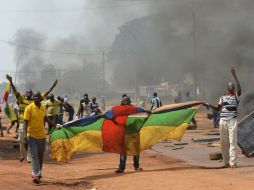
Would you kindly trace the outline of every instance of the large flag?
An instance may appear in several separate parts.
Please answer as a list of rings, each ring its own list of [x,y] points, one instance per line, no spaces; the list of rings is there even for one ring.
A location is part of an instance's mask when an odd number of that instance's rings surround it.
[[[197,101],[194,101],[186,103],[167,105],[150,112],[148,112],[136,106],[116,106],[101,116],[95,116],[84,118],[65,124],[62,129],[54,131],[51,136],[51,156],[54,161],[67,162],[70,160],[72,154],[76,152],[95,152],[104,151],[128,155],[134,155],[138,154],[142,151],[149,148],[162,139],[174,139],[179,141],[181,140],[186,129],[197,111],[198,107],[203,102]]]
[[[17,120],[16,116],[13,111],[13,110],[9,104],[8,103],[8,99],[11,94],[11,87],[10,82],[8,82],[4,93],[3,100],[4,110],[7,117],[12,121],[13,121]]]

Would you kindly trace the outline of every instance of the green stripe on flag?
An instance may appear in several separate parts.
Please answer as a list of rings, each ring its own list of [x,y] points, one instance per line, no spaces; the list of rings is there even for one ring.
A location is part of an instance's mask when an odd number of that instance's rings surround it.
[[[126,122],[126,129],[125,134],[129,135],[130,134],[138,133],[143,125],[145,121],[146,117],[128,117],[127,121]]]
[[[101,131],[101,129],[104,119],[100,119],[95,122],[86,126],[73,126],[69,128],[63,128],[59,130],[54,130],[54,131],[51,136],[51,142],[52,142],[58,139],[70,138],[73,137],[78,134],[85,131]]]
[[[4,110],[6,115],[10,120],[11,117],[10,112],[10,108],[8,102],[5,102],[5,106]]]
[[[195,114],[197,110],[191,109],[186,109],[182,110],[174,111],[164,113],[156,114],[151,114],[143,126],[143,127],[152,126],[178,126],[184,123],[190,123]]]

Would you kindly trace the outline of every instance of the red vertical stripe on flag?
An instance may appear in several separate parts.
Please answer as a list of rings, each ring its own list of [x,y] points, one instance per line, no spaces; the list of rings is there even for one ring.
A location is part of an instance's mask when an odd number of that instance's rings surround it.
[[[6,103],[8,101],[8,97],[10,92],[11,86],[10,88],[10,83],[8,83],[6,87],[5,92],[3,98],[3,99]]]
[[[125,135],[126,121],[128,117],[129,116],[118,116],[120,117],[116,117],[115,120],[109,120],[105,119],[103,123],[102,130],[103,150],[104,151],[106,151],[121,154],[125,154]]]
[[[137,113],[137,107],[135,106],[123,105],[125,106],[116,106],[112,108],[113,114],[115,117],[120,116],[133,114]]]
[[[8,100],[9,93],[7,92],[6,91],[3,98],[6,103]]]

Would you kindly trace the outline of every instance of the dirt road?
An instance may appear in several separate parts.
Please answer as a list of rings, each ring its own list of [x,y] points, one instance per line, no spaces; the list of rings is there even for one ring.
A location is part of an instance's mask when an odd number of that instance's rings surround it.
[[[254,164],[245,165],[241,163],[237,169],[216,169],[204,166],[199,166],[175,159],[171,152],[171,157],[162,155],[150,150],[141,154],[141,165],[145,171],[139,172],[135,172],[132,165],[132,157],[128,158],[126,170],[124,174],[115,174],[114,171],[117,167],[119,163],[119,155],[107,153],[89,154],[76,154],[70,164],[59,164],[52,161],[46,157],[43,168],[43,176],[41,185],[33,185],[31,177],[31,165],[25,162],[18,162],[18,151],[13,148],[13,144],[14,138],[9,135],[5,135],[5,137],[0,139],[0,190],[7,190],[11,189],[16,190],[30,190],[35,189],[46,190],[82,189],[115,190],[119,189],[124,190],[159,190],[220,190],[249,190],[253,189],[254,173]],[[184,159],[188,160],[188,155],[186,154]],[[192,150],[193,154],[195,154],[195,149]]]

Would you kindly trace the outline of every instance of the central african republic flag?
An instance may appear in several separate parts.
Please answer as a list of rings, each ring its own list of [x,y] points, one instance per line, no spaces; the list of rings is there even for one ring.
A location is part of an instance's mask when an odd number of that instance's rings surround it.
[[[9,97],[12,93],[11,85],[10,82],[8,82],[3,96],[3,101],[2,99],[5,115],[12,121],[18,120],[17,119],[16,115],[15,115],[13,110],[11,106],[9,105],[8,100]]]
[[[51,136],[51,156],[54,161],[67,162],[70,160],[72,154],[76,152],[94,152],[105,151],[119,154],[132,155],[138,154],[142,151],[149,148],[162,139],[174,139],[180,141],[189,123],[191,122],[197,111],[198,107],[203,102],[197,101],[169,105],[161,107],[151,112],[146,111],[139,107],[126,105],[122,106],[116,106],[102,115],[88,117],[64,124],[62,129],[54,131]]]

